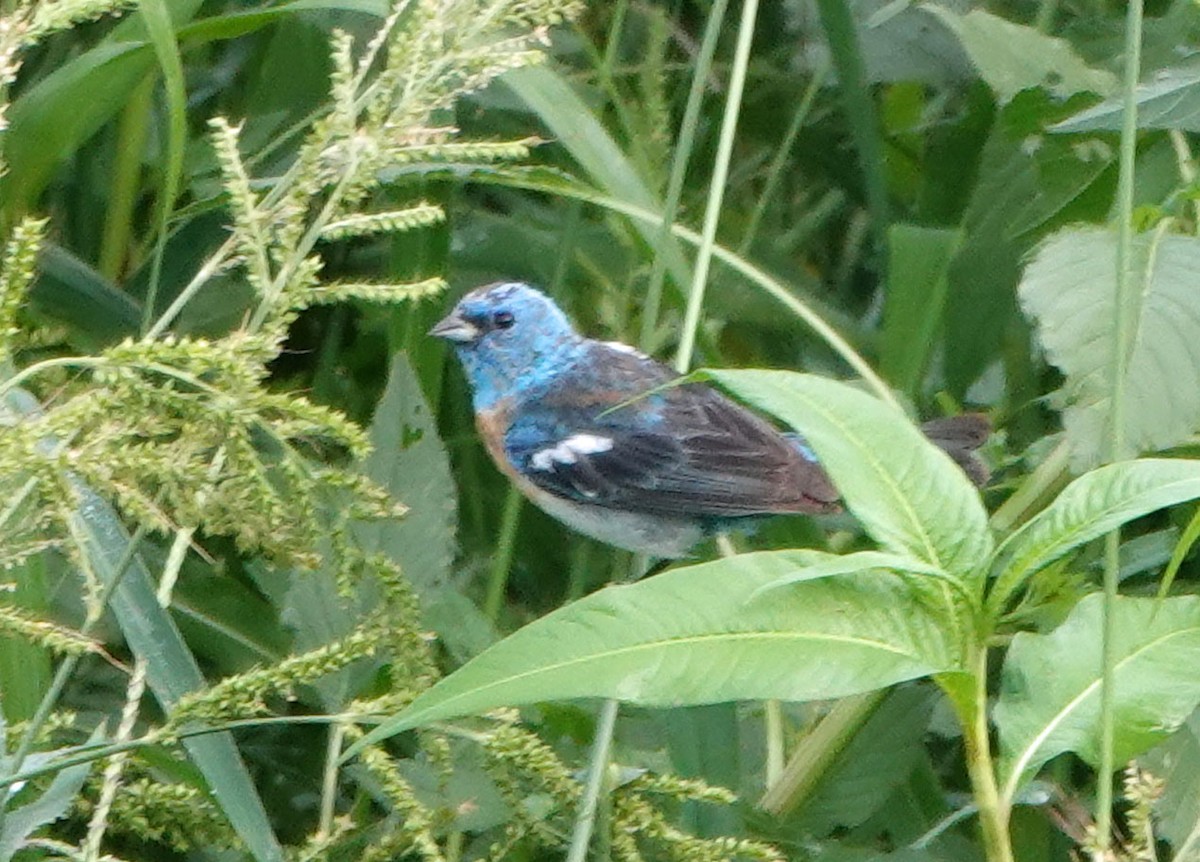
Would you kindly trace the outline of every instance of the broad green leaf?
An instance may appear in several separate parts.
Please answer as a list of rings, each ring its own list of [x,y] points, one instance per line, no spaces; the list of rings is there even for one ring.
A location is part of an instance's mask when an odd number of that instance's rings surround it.
[[[1102,596],[1096,593],[1083,599],[1059,628],[1048,634],[1020,633],[1014,638],[1004,664],[1001,691],[994,713],[1000,739],[1002,798],[1012,800],[1019,786],[1049,759],[1070,750],[1094,765],[1099,758],[1100,720]],[[1158,603],[1155,599],[1119,597],[1112,607],[1114,630],[1114,702],[1115,761],[1122,764],[1158,743],[1180,726],[1200,701],[1200,596],[1172,597]]]
[[[1018,291],[1022,306],[1033,320],[1050,361],[1064,372],[1064,426],[1077,470],[1098,464],[1105,448],[1118,351],[1126,351],[1127,360],[1121,409],[1124,448],[1118,459],[1178,444],[1200,426],[1200,312],[1195,311],[1195,273],[1200,270],[1200,239],[1156,231],[1135,237],[1126,315],[1130,323],[1127,344],[1117,345],[1114,331],[1116,234],[1108,230],[1098,228],[1061,230],[1041,246],[1026,269]]]
[[[778,579],[763,586],[751,598],[756,600],[765,594],[794,584],[822,578],[873,570],[891,571],[898,573],[909,573],[921,576],[948,577],[945,572],[937,568],[914,560],[907,556],[870,551],[840,555],[814,550],[794,551],[799,567]]]
[[[837,827],[854,828],[874,815],[888,800],[897,787],[906,780],[926,752],[922,740],[926,733],[936,700],[935,690],[925,686],[902,686],[888,694],[842,751],[812,796],[793,817],[805,830],[824,835]]]
[[[455,485],[447,453],[437,434],[437,427],[412,368],[403,352],[394,355],[387,383],[369,429],[373,450],[363,466],[364,473],[387,490],[394,499],[412,507],[403,519],[356,525],[355,532],[359,542],[366,550],[382,552],[401,565],[407,579],[423,593],[444,584],[454,558],[457,509]]]
[[[934,336],[941,323],[948,284],[949,266],[963,239],[962,230],[923,227],[909,224],[894,224],[889,229],[889,253],[880,370],[895,386],[910,394],[915,393],[934,345]]]
[[[1092,92],[1106,96],[1116,91],[1117,78],[1109,72],[1088,67],[1066,40],[1044,34],[1032,27],[1014,23],[979,9],[960,15],[944,7],[928,4],[923,6],[956,34],[982,77],[1002,103],[1009,101],[1020,91],[1040,86],[1062,99],[1079,92]]]
[[[925,605],[899,578],[859,574],[799,584],[768,601],[748,601],[758,589],[803,564],[793,551],[748,554],[673,570],[635,584],[608,587],[530,624],[494,646],[420,696],[412,705],[366,737],[370,743],[431,721],[553,699],[606,697],[646,706],[674,706],[751,699],[807,700],[840,697],[959,667],[956,648],[944,630],[939,613]]]
[[[67,815],[74,805],[91,770],[92,762],[87,762],[62,769],[56,774],[48,787],[33,801],[14,810],[5,813],[0,831],[0,862],[9,862],[36,830],[52,823]],[[93,733],[88,743],[95,743],[100,737],[104,728],[102,723]],[[27,762],[32,765],[33,758],[29,758]]]
[[[1172,129],[1195,132],[1200,131],[1200,68],[1190,66],[1164,69],[1155,72],[1152,80],[1138,86],[1135,92],[1138,127],[1148,129]],[[1122,98],[1118,96],[1111,97],[1051,127],[1053,132],[1120,131],[1122,122]]]
[[[704,373],[749,403],[778,417],[803,435],[842,494],[848,509],[861,521],[868,534],[887,549],[962,578],[979,569],[993,549],[980,494],[950,458],[927,441],[907,417],[890,406],[850,386],[816,376],[776,371],[708,371]]]
[[[1025,256],[1049,223],[1103,220],[1112,195],[1102,184],[1114,181],[1114,148],[1105,140],[1084,140],[1044,134],[1046,124],[1063,118],[1066,108],[1039,89],[1021,92],[995,116],[971,181],[974,185],[962,221],[966,237],[949,271],[949,292],[946,299],[943,374],[952,393],[961,398],[987,368],[1003,358],[1004,345],[1019,317],[1015,294]],[[1030,388],[1026,397],[1036,397],[1042,391]],[[1010,375],[1014,366],[1010,361],[1006,366]]]
[[[989,601],[997,608],[1034,573],[1078,546],[1097,538],[1127,522],[1159,509],[1200,497],[1200,461],[1177,459],[1139,459],[1098,468],[1073,481],[1049,506],[1005,541],[997,551],[999,567],[997,580]]]

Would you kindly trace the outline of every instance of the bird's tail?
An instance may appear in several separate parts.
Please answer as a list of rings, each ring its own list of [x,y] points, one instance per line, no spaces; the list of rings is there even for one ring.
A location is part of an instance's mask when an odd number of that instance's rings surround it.
[[[991,423],[985,414],[971,413],[929,421],[921,425],[921,429],[928,439],[948,454],[978,487],[985,487],[990,477],[990,470],[976,451],[986,442],[991,431]],[[787,436],[806,460],[816,463],[818,458],[801,435],[787,432]]]
[[[922,424],[921,429],[928,439],[948,454],[978,487],[986,485],[990,477],[989,469],[976,450],[986,442],[991,431],[991,423],[985,414],[971,413],[933,420]]]

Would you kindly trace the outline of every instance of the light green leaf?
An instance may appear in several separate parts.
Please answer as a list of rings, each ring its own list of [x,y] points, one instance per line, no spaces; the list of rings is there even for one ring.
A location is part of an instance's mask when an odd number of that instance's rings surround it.
[[[1040,86],[1062,99],[1080,92],[1092,92],[1105,96],[1116,92],[1117,80],[1111,73],[1089,67],[1066,40],[1044,34],[1032,27],[1014,23],[979,9],[960,15],[944,7],[928,4],[923,7],[937,17],[956,34],[982,77],[1001,102],[1007,102],[1023,90]]]
[[[799,584],[770,601],[748,602],[759,588],[793,571],[804,559],[793,551],[752,553],[668,572],[635,584],[609,587],[554,612],[516,632],[425,692],[407,709],[369,735],[363,745],[436,720],[552,699],[606,697],[646,706],[674,706],[751,699],[807,700],[840,697],[959,667],[957,652],[938,615],[897,577],[856,574]]]
[[[1097,538],[1127,522],[1159,509],[1200,497],[1200,461],[1177,459],[1142,459],[1110,465],[1094,470],[1075,480],[1045,509],[1005,541],[997,551],[998,578],[988,600],[997,608],[1034,573],[1078,546]]]
[[[1022,633],[1015,636],[1005,660],[1000,696],[993,715],[999,731],[1003,798],[1011,801],[1019,787],[1047,760],[1071,750],[1093,765],[1099,758],[1100,719],[1102,596],[1094,593],[1080,602],[1060,628],[1046,635]],[[1119,597],[1112,607],[1114,630],[1114,722],[1116,763],[1123,763],[1162,741],[1185,721],[1200,700],[1200,597],[1171,597],[1160,603],[1153,599]]]
[[[49,785],[36,800],[5,814],[0,832],[0,862],[9,862],[23,847],[26,841],[37,829],[50,824],[65,816],[75,803],[92,766],[92,761],[61,769]],[[104,728],[101,724],[92,734],[89,743],[95,743],[101,736]],[[29,757],[26,764],[33,765],[35,758]]]
[[[703,372],[748,402],[778,417],[803,435],[842,494],[848,509],[861,521],[868,534],[887,549],[963,579],[979,569],[992,551],[992,543],[979,493],[952,460],[928,441],[906,416],[882,402],[850,386],[816,376],[776,371],[724,371]]]
[[[1108,230],[1097,228],[1062,230],[1044,243],[1026,268],[1019,289],[1020,304],[1033,319],[1049,360],[1064,372],[1064,425],[1077,471],[1099,463],[1105,444],[1118,349],[1128,351],[1122,410],[1124,449],[1118,459],[1174,445],[1187,438],[1200,424],[1200,312],[1195,301],[1195,273],[1200,270],[1200,239],[1157,231],[1135,237],[1131,267],[1134,277],[1128,293],[1129,342],[1118,348],[1113,337],[1116,235]]]
[[[794,584],[822,578],[873,570],[889,571],[897,573],[909,573],[923,576],[948,577],[942,570],[914,560],[909,557],[872,551],[867,551],[841,555],[813,550],[793,551],[799,567],[778,579],[763,586],[750,598],[755,601],[765,594]]]
[[[1191,66],[1158,70],[1150,82],[1139,85],[1135,91],[1138,127],[1146,129],[1173,129],[1200,133],[1200,68]],[[1122,122],[1122,96],[1113,96],[1051,127],[1053,132],[1120,131]]]

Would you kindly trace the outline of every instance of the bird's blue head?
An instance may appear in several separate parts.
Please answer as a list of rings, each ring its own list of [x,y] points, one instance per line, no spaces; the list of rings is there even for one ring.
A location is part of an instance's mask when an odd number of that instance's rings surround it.
[[[581,339],[560,309],[543,293],[522,282],[501,282],[480,287],[464,296],[447,316],[428,333],[451,341],[471,383],[475,410],[488,409],[503,397],[523,388],[533,388],[570,360]]]

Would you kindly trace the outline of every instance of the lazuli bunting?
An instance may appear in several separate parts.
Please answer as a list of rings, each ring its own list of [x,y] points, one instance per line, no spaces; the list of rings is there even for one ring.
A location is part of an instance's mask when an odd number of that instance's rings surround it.
[[[429,333],[452,342],[471,385],[477,428],[493,460],[531,501],[575,530],[617,547],[662,558],[682,557],[707,534],[723,529],[738,519],[780,513],[837,512],[839,494],[802,440],[785,434],[708,385],[695,383],[659,388],[679,377],[673,370],[623,343],[597,341],[581,336],[551,299],[523,282],[504,282],[481,287],[468,294]],[[940,420],[929,436],[948,438],[945,448],[967,467],[970,453],[987,435],[986,419],[961,416],[983,427],[961,429],[951,420]]]

